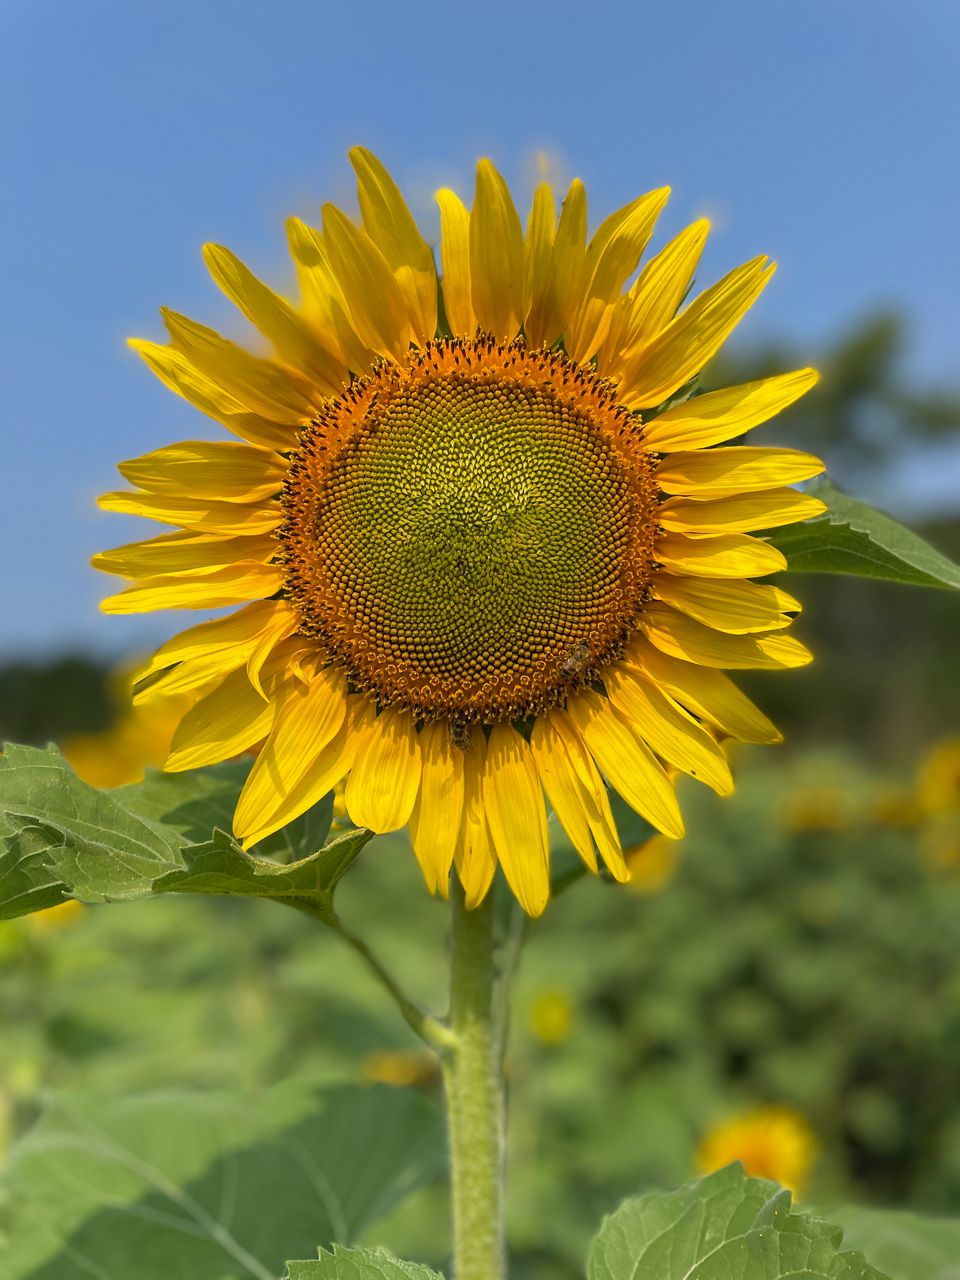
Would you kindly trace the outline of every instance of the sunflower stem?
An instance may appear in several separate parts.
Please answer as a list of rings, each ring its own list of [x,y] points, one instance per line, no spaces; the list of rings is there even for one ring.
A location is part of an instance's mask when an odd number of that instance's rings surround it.
[[[450,1146],[455,1280],[501,1280],[505,1274],[505,1248],[503,1222],[504,1190],[504,1111],[500,1021],[495,958],[495,924],[492,892],[480,906],[468,911],[460,883],[454,875],[451,893],[452,904],[450,1024],[457,1043],[443,1061]]]

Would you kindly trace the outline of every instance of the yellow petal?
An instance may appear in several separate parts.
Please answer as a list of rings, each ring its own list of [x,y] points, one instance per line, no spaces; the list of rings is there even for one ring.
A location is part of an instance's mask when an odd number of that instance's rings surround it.
[[[549,729],[549,744],[564,763],[567,781],[579,798],[593,841],[609,871],[620,882],[626,882],[630,877],[610,805],[606,786],[580,734],[567,712],[559,709],[553,709],[537,721],[543,720]],[[595,864],[588,862],[594,870]]]
[[[313,417],[318,403],[318,397],[308,381],[291,369],[253,355],[210,329],[163,307],[161,313],[175,348],[199,370],[253,412],[277,423],[294,425]]]
[[[243,805],[243,826],[234,818],[234,833],[247,849],[289,823],[321,800],[348,774],[355,756],[358,739],[375,715],[375,705],[365,695],[349,695],[346,701],[346,714],[340,728],[333,738],[311,756],[308,769],[297,784],[281,796],[271,791],[270,775],[265,763],[262,773],[258,771],[259,761],[264,757],[262,751],[248,779],[238,805]],[[259,799],[264,799],[265,807],[257,813]]]
[[[710,667],[735,669],[795,667],[805,665],[812,660],[812,655],[801,643],[791,637],[779,635],[744,636],[721,633],[666,605],[651,603],[645,607],[640,619],[640,627],[656,647],[671,656]]]
[[[772,528],[813,518],[823,513],[827,508],[821,500],[789,488],[777,489],[708,501],[672,498],[661,505],[658,511],[658,521],[665,530],[700,534],[748,531]]]
[[[291,425],[281,425],[251,412],[239,401],[193,366],[187,358],[172,347],[138,339],[130,339],[127,344],[140,355],[154,374],[169,388],[239,437],[251,443],[274,449],[289,449],[295,444],[295,428]]]
[[[527,226],[524,250],[525,275],[524,282],[524,325],[527,342],[532,347],[539,346],[548,340],[543,323],[551,309],[552,288],[553,246],[556,233],[556,212],[553,192],[548,183],[542,183],[536,189]]]
[[[156,672],[178,663],[182,663],[221,651],[238,648],[246,654],[254,647],[259,637],[279,619],[293,617],[293,609],[284,601],[258,601],[224,617],[196,625],[176,635],[164,643],[136,674],[135,679],[141,681]]]
[[[607,699],[590,690],[583,690],[570,699],[567,710],[599,768],[623,799],[660,831],[674,838],[682,837],[684,828],[674,789],[667,775],[643,740]]]
[[[522,323],[524,275],[522,226],[506,183],[488,159],[480,159],[477,168],[475,204],[470,219],[470,264],[473,306],[480,326],[502,340],[510,340],[516,335]]]
[[[590,826],[587,819],[583,785],[568,757],[564,742],[546,715],[536,717],[531,734],[530,745],[541,782],[551,805],[574,847],[592,872],[597,873],[598,868]]]
[[[255,560],[266,564],[277,552],[277,542],[268,535],[223,538],[213,535],[190,533],[173,533],[119,547],[94,555],[90,561],[93,567],[105,572],[129,578],[137,578],[160,574],[175,573],[210,567],[229,565],[239,560]]]
[[[174,495],[156,495],[139,492],[115,491],[101,496],[96,502],[101,509],[156,520],[162,523],[183,525],[195,530],[228,535],[261,534],[277,528],[283,521],[283,513],[278,504],[271,500],[250,505],[237,502],[196,499]]]
[[[763,576],[786,569],[787,561],[781,552],[770,543],[743,534],[732,534],[703,537],[692,537],[675,534],[665,534],[656,541],[655,558],[673,574],[687,574],[704,577],[737,578]]]
[[[118,464],[118,471],[131,483],[148,492],[177,496],[188,493],[190,498],[240,502],[255,501],[275,495],[281,488],[287,468],[282,457],[272,451],[234,442],[184,441]]]
[[[720,795],[730,795],[734,788],[729,766],[721,748],[691,717],[677,708],[667,697],[645,682],[622,664],[616,664],[604,674],[604,685],[610,700],[660,757],[678,769],[705,783]]]
[[[491,885],[496,869],[496,860],[487,821],[483,792],[483,778],[486,749],[486,739],[482,733],[475,733],[470,744],[463,752],[464,786],[463,817],[458,835],[455,862],[458,875],[465,892],[466,905],[470,910],[483,901]]]
[[[355,825],[380,833],[396,830],[408,823],[419,789],[422,769],[420,748],[413,718],[409,712],[388,707],[367,729],[359,739],[356,759],[347,783],[345,799],[348,812]]]
[[[346,379],[347,371],[341,361],[319,341],[319,337],[289,303],[266,286],[226,247],[206,243],[203,250],[204,259],[213,278],[222,290],[273,345],[281,359],[301,372],[326,395],[338,394]]]
[[[591,241],[585,257],[583,300],[567,335],[567,350],[573,359],[583,360],[596,353],[607,337],[615,305],[625,282],[636,268],[659,215],[670,194],[670,188],[662,188],[640,197],[624,208],[609,216],[600,226]]]
[[[187,713],[174,734],[169,755],[163,768],[168,771],[181,771],[220,762],[238,755],[262,740],[270,731],[275,711],[273,704],[266,702],[251,686],[244,671],[240,670],[230,674],[210,693],[203,698]]]
[[[647,264],[629,293],[618,305],[609,337],[601,350],[598,371],[603,375],[620,373],[623,362],[631,357],[638,348],[650,342],[674,317],[685,296],[702,253],[710,225],[707,220],[700,220],[684,230]]]
[[[148,685],[137,690],[132,699],[134,705],[139,706],[174,695],[201,689],[221,680],[227,675],[245,665],[246,649],[237,647],[203,655],[181,662],[170,668]]]
[[[339,729],[327,744],[312,754],[307,770],[299,781],[281,796],[271,790],[270,775],[265,763],[263,772],[256,772],[268,746],[259,755],[240,797],[233,823],[234,833],[246,849],[286,826],[317,803],[346,777],[355,759],[358,740],[376,714],[375,704],[364,695],[352,694],[347,697],[347,712]],[[256,810],[260,800],[264,801],[264,808]]]
[[[662,413],[644,427],[644,447],[663,453],[679,450],[702,449],[736,437],[772,418],[797,400],[817,383],[819,376],[815,369],[804,369],[697,396]]]
[[[824,463],[813,455],[790,449],[734,446],[698,451],[675,452],[667,456],[657,469],[657,482],[663,491],[672,495],[686,495],[708,498],[733,497],[745,492],[788,485],[811,478],[824,470]]]
[[[483,794],[489,828],[498,860],[514,894],[527,914],[535,917],[541,914],[547,903],[550,889],[548,845],[545,809],[537,769],[529,744],[507,721],[493,725],[488,742],[483,779]]]
[[[362,343],[354,327],[345,298],[331,267],[322,231],[308,226],[298,219],[290,218],[286,225],[289,248],[294,261],[304,314],[321,335],[328,348],[336,353],[347,368],[355,372],[367,370],[376,354]]]
[[[385,258],[367,234],[355,225],[335,206],[326,204],[323,211],[324,238],[331,266],[349,308],[352,322],[362,342],[372,350],[399,359],[406,350],[413,335],[407,315],[407,307],[399,286]]]
[[[268,696],[264,689],[265,667],[281,644],[293,636],[300,624],[300,620],[296,611],[285,601],[269,602],[275,604],[275,612],[256,638],[247,655],[246,664],[247,675],[253,687],[264,697]]]
[[[445,316],[452,335],[472,335],[477,327],[476,315],[473,308],[470,257],[470,214],[456,194],[448,189],[441,189],[435,195],[440,210],[442,285]]]
[[[707,626],[735,635],[782,629],[790,624],[791,618],[783,616],[784,603],[775,587],[741,580],[702,579],[659,574],[654,582],[654,596]]]
[[[439,721],[425,726],[419,735],[422,760],[422,777],[419,791],[409,823],[409,836],[430,892],[447,896],[449,878],[462,817],[464,793],[464,752],[451,743],[449,729]]]
[[[335,669],[312,670],[306,685],[296,680],[288,683],[283,700],[279,703],[270,736],[258,756],[240,796],[234,818],[234,830],[238,837],[251,843],[292,820],[311,805],[310,797],[319,781],[323,781],[334,759],[338,768],[343,752],[324,753],[344,726],[346,714],[346,681],[344,675]],[[303,787],[304,779],[310,779],[311,788]],[[330,790],[331,783],[316,798]]]
[[[437,325],[437,279],[433,253],[423,238],[397,186],[381,162],[363,147],[354,147],[350,152],[350,159],[358,178],[358,193],[364,228],[391,268],[405,300],[410,322],[418,341],[433,338]]]
[[[103,600],[100,607],[103,612],[110,614],[125,614],[172,608],[211,608],[242,603],[271,596],[285,584],[284,574],[278,566],[247,562],[238,562],[233,565],[207,572],[201,571],[144,578],[126,590]]]
[[[574,179],[562,204],[554,246],[552,276],[554,295],[553,309],[547,320],[544,341],[550,344],[570,327],[582,299],[583,279],[585,272],[587,214],[587,203],[585,187],[579,179]]]
[[[635,637],[624,652],[624,662],[638,670],[655,686],[702,719],[716,726],[723,734],[751,743],[774,744],[782,741],[782,735],[773,724],[721,671],[670,657],[641,637]]]
[[[773,273],[774,265],[766,267],[766,257],[759,257],[732,272],[697,298],[655,338],[625,365],[620,386],[620,398],[628,408],[642,408],[659,405],[692,378],[715,353],[761,292]]]

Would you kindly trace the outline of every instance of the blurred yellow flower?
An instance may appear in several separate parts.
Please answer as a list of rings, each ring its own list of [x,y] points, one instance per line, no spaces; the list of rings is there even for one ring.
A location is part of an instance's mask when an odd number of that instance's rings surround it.
[[[853,823],[855,816],[854,807],[849,791],[843,787],[827,784],[814,785],[803,785],[793,788],[784,800],[782,809],[784,824],[792,832],[816,831],[840,831],[848,829]]]
[[[783,1105],[765,1105],[730,1116],[709,1130],[700,1143],[695,1157],[701,1173],[709,1173],[739,1161],[749,1176],[773,1179],[796,1194],[803,1188],[818,1150],[817,1139],[805,1118],[797,1111]]]
[[[63,754],[78,776],[91,785],[100,788],[111,788],[142,780],[146,766],[161,767],[168,754],[174,730],[195,698],[184,694],[158,698],[134,705],[131,692],[131,672],[125,669],[114,674],[111,691],[116,716],[110,727],[100,732],[67,736],[61,744]]]
[[[379,1050],[366,1055],[361,1068],[361,1075],[368,1081],[400,1087],[431,1084],[438,1078],[438,1062],[433,1054],[425,1050]]]
[[[916,797],[906,788],[897,784],[885,783],[878,790],[872,805],[871,816],[873,821],[881,825],[896,828],[905,828],[915,826],[921,818],[921,811]]]
[[[536,1039],[545,1045],[556,1045],[569,1037],[573,1022],[574,1008],[571,998],[565,991],[558,989],[542,991],[531,1007],[528,1020],[530,1028]]]
[[[917,774],[917,795],[922,809],[929,814],[940,814],[946,812],[960,812],[960,735],[943,739],[933,745],[919,763]]]
[[[960,809],[952,813],[948,812],[935,816],[925,827],[920,838],[920,846],[922,854],[927,863],[936,870],[956,872],[960,868]]]
[[[661,835],[657,835],[625,851],[625,859],[630,875],[627,888],[642,897],[660,892],[672,879],[679,861],[680,851],[680,842]]]
[[[83,904],[73,899],[68,899],[51,907],[24,917],[24,924],[34,933],[44,935],[58,930],[72,923],[85,912],[85,908]]]

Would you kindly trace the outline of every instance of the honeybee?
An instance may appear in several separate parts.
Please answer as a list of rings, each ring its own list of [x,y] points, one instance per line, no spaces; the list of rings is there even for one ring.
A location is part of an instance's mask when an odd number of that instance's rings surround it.
[[[582,676],[586,670],[591,653],[590,646],[586,642],[580,641],[570,650],[560,667],[560,679],[565,682],[572,681]]]
[[[458,712],[449,717],[450,743],[464,751],[469,750],[472,740],[472,728],[471,721],[462,713]]]

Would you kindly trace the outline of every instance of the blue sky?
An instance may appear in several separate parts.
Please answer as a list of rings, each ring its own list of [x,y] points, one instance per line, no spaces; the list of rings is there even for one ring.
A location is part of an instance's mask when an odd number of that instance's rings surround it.
[[[670,182],[675,191],[661,226],[669,232],[705,212],[716,226],[700,278],[707,281],[760,250],[780,259],[779,276],[745,323],[742,341],[787,336],[813,358],[854,319],[880,303],[901,306],[912,324],[911,370],[918,379],[946,387],[960,383],[960,335],[955,298],[960,279],[957,61],[960,9],[952,0],[930,0],[912,8],[883,0],[783,4],[681,0],[659,3],[409,5],[295,0],[179,0],[154,4],[92,0],[0,0],[0,174],[0,362],[5,468],[6,547],[0,653],[50,651],[75,643],[115,653],[167,634],[179,618],[109,619],[96,611],[107,580],[86,567],[91,552],[142,535],[136,524],[95,511],[94,494],[115,485],[114,463],[175,439],[214,434],[214,427],[160,388],[123,344],[126,335],[161,336],[157,308],[165,303],[236,334],[243,331],[204,272],[199,246],[208,239],[226,243],[278,286],[289,282],[281,224],[290,212],[314,220],[321,201],[354,202],[347,147],[362,141],[389,163],[427,229],[435,227],[432,191],[447,183],[470,195],[474,158],[490,154],[523,196],[529,188],[535,153],[545,148],[561,176],[585,179],[595,217],[650,187]],[[959,488],[960,452],[946,452],[930,500]]]

